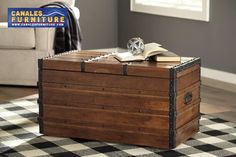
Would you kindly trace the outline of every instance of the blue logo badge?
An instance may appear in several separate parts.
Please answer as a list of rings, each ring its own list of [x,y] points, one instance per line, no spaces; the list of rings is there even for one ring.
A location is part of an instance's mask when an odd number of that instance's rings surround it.
[[[65,8],[8,8],[8,27],[67,27],[67,9]]]

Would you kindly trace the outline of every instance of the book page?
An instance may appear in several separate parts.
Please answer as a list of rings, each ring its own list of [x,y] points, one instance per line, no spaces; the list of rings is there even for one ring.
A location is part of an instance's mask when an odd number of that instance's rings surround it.
[[[117,53],[116,56],[120,58],[132,57],[134,55],[130,52],[123,52],[121,53]]]
[[[143,53],[144,58],[146,58],[157,54],[162,53],[160,51],[164,52],[165,51],[169,51],[161,47],[160,46],[162,45],[155,43],[147,43],[149,44],[145,44],[145,51]]]
[[[141,55],[135,55],[135,56],[130,52],[121,52],[123,53],[119,53],[114,56],[116,58],[120,61],[132,61],[141,60],[145,60],[145,58]]]

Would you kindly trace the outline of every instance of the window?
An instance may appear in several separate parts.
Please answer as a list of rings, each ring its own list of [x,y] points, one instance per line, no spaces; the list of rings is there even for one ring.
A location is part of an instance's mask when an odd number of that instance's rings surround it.
[[[151,14],[167,16],[183,18],[205,21],[209,21],[209,12],[210,0],[131,0],[131,11],[147,13]]]

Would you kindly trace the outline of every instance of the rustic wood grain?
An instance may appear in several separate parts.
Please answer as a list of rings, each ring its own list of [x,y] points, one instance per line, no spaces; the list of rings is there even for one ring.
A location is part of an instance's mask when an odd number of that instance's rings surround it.
[[[124,132],[112,130],[103,129],[99,129],[94,127],[88,128],[90,127],[84,127],[69,125],[58,124],[45,122],[44,125],[45,126],[44,133],[46,135],[53,136],[66,137],[70,136],[71,137],[84,138],[94,140],[98,140],[110,142],[126,143],[128,144],[132,143],[133,144],[149,146],[161,148],[168,148],[169,146],[168,137],[162,136],[158,136],[151,134],[140,133],[132,132]]]
[[[200,66],[201,65],[197,64],[192,67],[178,73],[177,74],[177,78],[181,77],[182,76],[186,75],[196,70],[200,70]]]
[[[53,88],[43,87],[43,103],[45,104],[49,104],[61,106],[67,106],[84,107],[87,105],[92,105],[93,107],[97,105],[98,108],[116,109],[125,110],[129,110],[133,111],[154,113],[159,111],[160,114],[166,114],[169,110],[169,98],[167,97],[150,96],[137,94],[116,93],[106,92],[91,91],[77,90]]]
[[[183,126],[181,128],[177,129],[176,140],[176,145],[178,145],[184,142],[188,139],[194,136],[194,134],[196,134],[199,130],[199,121],[200,117],[197,117],[191,121]]]
[[[90,121],[91,122],[84,121],[81,119],[66,119],[62,117],[57,117],[55,118],[43,118],[43,119],[45,122],[61,124],[67,125],[71,125],[85,127],[93,127],[103,129],[113,130],[117,131],[128,132],[147,133],[153,134],[157,136],[163,136],[166,138],[168,138],[169,134],[168,135],[169,130],[168,129],[164,129],[156,128],[152,126],[149,127],[145,126],[139,126],[131,124],[125,124],[109,123],[105,123]]]
[[[123,75],[123,65],[121,64],[113,64],[113,62],[111,63],[107,62],[103,63],[96,62],[92,63],[88,62],[89,63],[85,63],[85,72],[99,73],[106,74],[114,74]],[[109,65],[109,69],[108,67]]]
[[[103,87],[87,85],[78,85],[74,84],[56,83],[48,83],[44,82],[43,85],[43,87],[57,88],[61,89],[59,88],[71,89],[78,90],[95,91],[102,92],[100,91],[109,92],[121,93],[132,94],[149,95],[153,96],[168,97],[169,97],[169,92],[164,92],[152,90],[148,90],[142,89],[144,90],[128,89],[121,88]]]
[[[200,69],[198,69],[193,71],[189,73],[186,73],[188,74],[182,76],[177,79],[177,91],[182,90],[190,86],[195,83],[199,82],[200,80]]]
[[[127,76],[115,75],[100,74],[94,73],[84,73],[65,71],[48,70],[44,70],[43,73],[43,82],[61,83],[68,84],[86,85],[95,86],[106,87],[119,88],[130,89],[143,90],[143,89],[147,90],[164,91],[168,92],[169,90],[169,80],[167,79],[154,78],[142,77]]]
[[[104,123],[115,124],[113,123],[120,124],[130,124],[138,126],[147,127],[151,127],[161,129],[166,129],[166,131],[169,127],[169,123],[168,125],[169,118],[168,116],[160,115],[155,115],[144,113],[130,113],[114,111],[99,109],[90,109],[71,107],[64,107],[52,105],[45,105],[43,109],[45,119],[46,118],[54,118],[59,117],[63,115],[64,120],[65,119],[78,119],[84,122],[93,122]]]
[[[176,128],[180,128],[181,127],[190,121],[200,116],[199,109],[199,102],[197,102],[197,103],[193,105],[189,108],[184,111],[180,112],[182,113],[177,113],[176,122]]]
[[[196,84],[187,88],[186,89],[186,90],[177,96],[176,101],[176,109],[178,113],[181,110],[186,109],[186,107],[193,105],[196,100],[199,100],[200,102],[200,89],[198,85],[200,84],[198,83],[196,83]],[[185,97],[187,93],[191,93],[192,95],[192,100],[187,104],[185,104]],[[196,85],[198,86],[195,86]]]
[[[199,126],[200,84],[200,64],[195,64],[182,70],[173,78],[171,76],[172,69],[181,66],[187,62],[191,62],[193,58],[184,58],[179,62],[169,62],[161,63],[149,61],[137,62],[119,62],[112,55],[91,61],[89,59],[109,53],[80,51],[67,53],[43,60],[42,83],[41,81],[43,95],[41,95],[42,109],[43,114],[39,117],[40,125],[43,134],[53,136],[59,136],[83,138],[97,140],[149,146],[168,149],[173,145],[178,145],[194,135],[198,130]],[[175,93],[171,93],[170,85],[176,81]],[[187,94],[193,95],[187,104],[185,101]],[[170,136],[173,129],[177,136]],[[173,100],[177,101],[173,104]],[[173,118],[174,121],[170,123]]]

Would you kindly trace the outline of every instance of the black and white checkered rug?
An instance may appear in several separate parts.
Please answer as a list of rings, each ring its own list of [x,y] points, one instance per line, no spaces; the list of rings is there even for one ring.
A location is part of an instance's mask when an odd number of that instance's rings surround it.
[[[205,115],[202,116],[200,124],[201,124],[200,131],[195,137],[189,140],[184,144],[182,144],[175,149],[168,151],[161,150],[149,147],[142,147],[131,145],[127,145],[78,139],[60,138],[44,136],[38,133],[39,129],[37,122],[38,110],[37,99],[37,95],[35,95],[30,97],[19,100],[14,100],[0,105],[0,156],[19,157],[25,156],[29,157],[34,156],[45,156],[72,157],[76,156],[99,157],[105,157],[110,156],[114,157],[139,156],[151,157],[156,156],[176,157],[180,156],[203,157],[228,156],[236,156],[236,124],[228,122],[219,118],[215,118]]]

